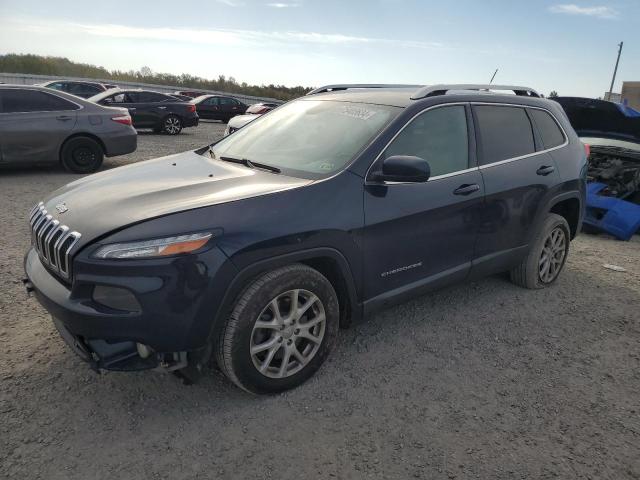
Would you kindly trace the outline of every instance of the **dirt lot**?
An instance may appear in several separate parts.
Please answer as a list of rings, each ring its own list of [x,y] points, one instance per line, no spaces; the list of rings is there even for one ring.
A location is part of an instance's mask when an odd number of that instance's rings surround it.
[[[185,387],[174,376],[152,373],[95,375],[71,353],[56,333],[47,315],[34,299],[28,299],[22,287],[22,256],[29,244],[26,214],[47,192],[78,177],[58,170],[33,169],[0,171],[0,222],[3,236],[0,259],[0,478],[84,479],[215,479],[506,478],[640,479],[640,240],[625,243],[602,237],[582,235],[573,245],[566,270],[552,289],[526,292],[500,276],[449,288],[382,313],[342,333],[333,356],[315,378],[297,390],[273,397],[253,398],[234,387],[216,370],[195,386]],[[222,124],[206,123],[175,138],[149,134],[140,135],[138,152],[106,163],[110,167],[197,147],[222,133]],[[607,271],[602,264],[623,265],[627,272]]]

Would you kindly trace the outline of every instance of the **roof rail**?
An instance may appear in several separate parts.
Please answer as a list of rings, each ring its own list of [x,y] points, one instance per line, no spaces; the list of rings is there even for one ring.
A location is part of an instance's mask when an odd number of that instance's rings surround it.
[[[421,85],[393,84],[336,84],[332,85],[328,85],[317,88],[313,90],[305,95],[310,95],[327,92],[351,89],[385,88],[418,88],[423,86]]]
[[[444,95],[451,90],[487,90],[485,91],[496,90],[512,91],[519,96],[523,96],[540,97],[539,93],[530,87],[498,85],[482,84],[439,84],[441,85],[424,86],[414,94],[410,99],[414,100],[433,96]]]

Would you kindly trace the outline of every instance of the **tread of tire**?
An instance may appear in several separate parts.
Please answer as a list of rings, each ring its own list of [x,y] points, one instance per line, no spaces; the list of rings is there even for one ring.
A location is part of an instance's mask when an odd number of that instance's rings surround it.
[[[269,272],[260,277],[256,280],[240,294],[227,321],[220,331],[215,347],[215,353],[217,362],[220,368],[227,377],[237,386],[250,393],[254,393],[243,385],[233,370],[231,354],[232,348],[232,342],[228,341],[229,336],[227,332],[234,332],[238,327],[239,320],[237,312],[242,311],[255,294],[261,288],[267,283],[277,279],[280,276],[292,272],[311,272],[322,275],[312,268],[301,264],[292,264]]]
[[[513,283],[521,287],[529,289],[537,289],[542,287],[535,285],[530,285],[527,279],[529,273],[527,268],[530,252],[529,252],[522,262],[510,271],[510,278]],[[534,240],[531,244],[533,249],[538,243],[541,237],[547,233],[546,224],[550,222],[553,219],[558,219],[565,223],[566,223],[566,219],[560,215],[553,213],[549,213],[543,223],[543,227],[538,232]],[[566,241],[569,241],[568,237]]]

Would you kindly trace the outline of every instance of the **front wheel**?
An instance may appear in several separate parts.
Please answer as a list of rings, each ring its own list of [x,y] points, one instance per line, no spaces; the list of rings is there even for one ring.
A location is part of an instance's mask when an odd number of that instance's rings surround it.
[[[218,364],[227,377],[237,385],[250,393],[261,394],[275,393],[296,387],[312,376],[320,367],[328,355],[335,342],[339,326],[339,310],[337,296],[330,282],[319,272],[305,265],[294,264],[268,273],[257,279],[240,295],[226,324],[222,328],[215,347]]]
[[[162,130],[169,135],[176,135],[180,133],[183,127],[181,119],[175,115],[170,115],[163,120]]]
[[[564,217],[551,213],[545,220],[526,257],[519,265],[510,272],[512,282],[525,288],[534,289],[541,289],[553,284],[557,279],[565,264],[569,250],[570,234],[569,226]]]

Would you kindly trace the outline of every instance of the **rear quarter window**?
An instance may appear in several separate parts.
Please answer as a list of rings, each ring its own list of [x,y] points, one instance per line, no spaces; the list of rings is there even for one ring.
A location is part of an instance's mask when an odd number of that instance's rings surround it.
[[[533,109],[529,109],[529,113],[535,124],[540,135],[544,149],[550,149],[562,145],[565,141],[565,136],[554,118],[547,112],[543,110]]]
[[[493,163],[535,153],[535,145],[532,125],[524,108],[507,106],[474,106],[475,115],[480,142],[480,160],[482,165]]]

